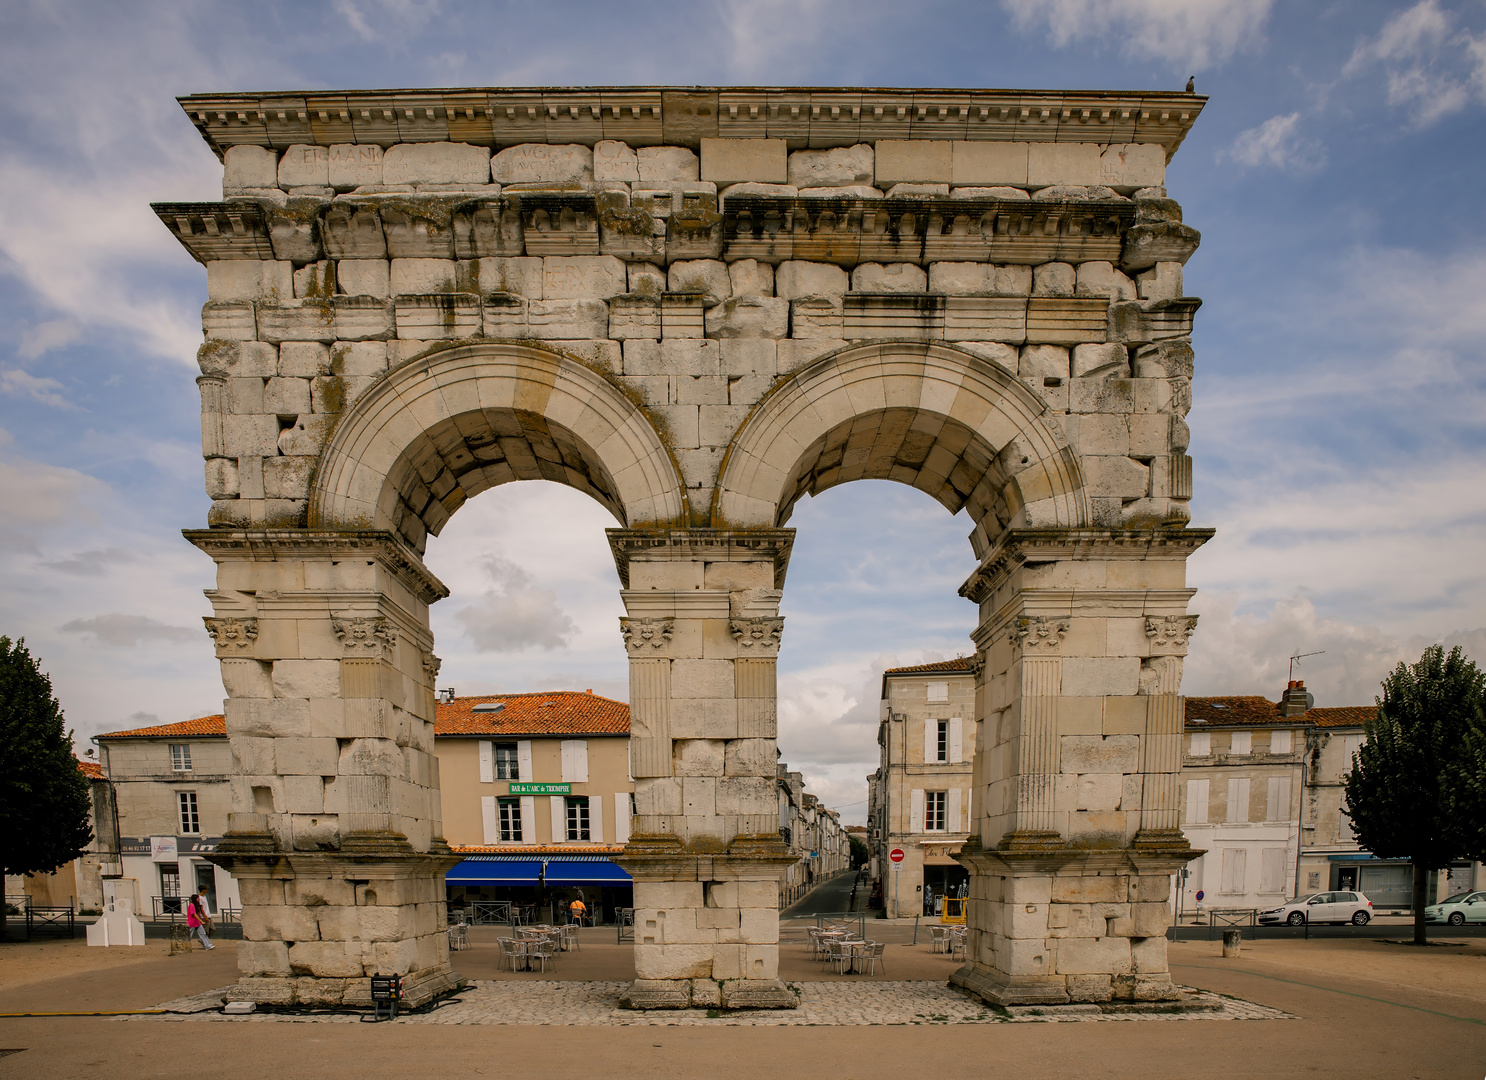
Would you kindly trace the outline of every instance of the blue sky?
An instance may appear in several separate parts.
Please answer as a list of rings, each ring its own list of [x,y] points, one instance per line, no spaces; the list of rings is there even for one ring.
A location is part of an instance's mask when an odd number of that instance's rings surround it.
[[[1168,187],[1205,239],[1186,271],[1186,293],[1200,297],[1192,452],[1197,466],[1193,521],[1220,533],[1188,566],[1202,621],[1187,668],[1188,693],[1279,693],[1291,652],[1325,650],[1300,669],[1322,704],[1369,703],[1386,668],[1435,641],[1460,644],[1486,662],[1486,364],[1486,199],[1486,5],[1479,0],[1275,4],[1272,0],[1012,0],[911,5],[813,0],[670,4],[516,4],[351,0],[322,3],[12,3],[0,12],[0,634],[24,635],[50,671],[70,722],[82,736],[154,718],[168,722],[220,709],[221,689],[201,622],[212,565],[178,535],[205,522],[194,362],[205,276],[147,210],[149,200],[218,198],[220,167],[172,99],[197,91],[541,84],[770,84],[1179,89],[1190,75],[1212,100],[1168,171]],[[781,669],[781,750],[827,800],[857,819],[875,753],[876,684],[881,667],[963,652],[975,613],[954,591],[972,567],[967,524],[912,489],[873,481],[835,489],[797,507]],[[626,696],[617,586],[598,505],[553,484],[513,484],[475,499],[430,546],[429,563],[456,591],[434,610],[445,683],[465,692],[573,687]]]

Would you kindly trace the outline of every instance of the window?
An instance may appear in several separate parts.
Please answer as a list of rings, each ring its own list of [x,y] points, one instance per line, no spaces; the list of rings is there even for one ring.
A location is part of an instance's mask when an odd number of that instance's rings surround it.
[[[1187,781],[1187,801],[1186,822],[1190,824],[1206,823],[1208,819],[1209,779],[1193,779]]]
[[[637,816],[636,801],[635,793],[632,790],[628,795],[629,810],[631,817]]]
[[[936,731],[936,757],[933,759],[941,763],[950,761],[949,752],[949,722],[945,720],[933,721]]]
[[[180,872],[177,864],[161,864],[159,868],[159,873],[162,902],[161,908],[164,912],[179,913],[181,909],[180,902]]]
[[[1249,810],[1250,782],[1249,778],[1236,778],[1228,780],[1228,792],[1226,821],[1231,823],[1246,822],[1250,820]]]
[[[180,829],[181,834],[200,834],[200,825],[196,792],[177,792],[179,809]]]
[[[1233,732],[1231,736],[1230,749],[1230,754],[1234,756],[1244,756],[1251,753],[1252,743],[1252,732]]]
[[[517,743],[494,743],[494,756],[495,778],[501,780],[521,780],[519,769]]]
[[[501,842],[523,842],[521,809],[519,796],[510,798],[501,798],[497,799],[498,819],[498,834]]]
[[[945,831],[947,814],[947,791],[926,791],[925,796],[925,810],[924,827],[925,831]]]
[[[1284,892],[1286,873],[1286,848],[1266,848],[1261,850],[1261,871],[1260,892],[1267,894],[1280,894]]]
[[[173,772],[192,771],[190,744],[171,744],[170,749]]]
[[[926,700],[930,703],[948,703],[948,682],[929,682],[926,686]]]
[[[1221,880],[1221,893],[1236,894],[1246,892],[1246,851],[1242,849],[1227,849],[1222,851]]]
[[[586,841],[591,839],[589,811],[589,799],[585,796],[570,796],[565,799],[567,823],[566,838],[570,841]]]
[[[1189,754],[1194,757],[1204,757],[1210,754],[1210,745],[1211,737],[1209,733],[1196,733],[1189,736]]]
[[[1288,730],[1272,731],[1270,739],[1270,754],[1289,754],[1292,750],[1292,732]]]

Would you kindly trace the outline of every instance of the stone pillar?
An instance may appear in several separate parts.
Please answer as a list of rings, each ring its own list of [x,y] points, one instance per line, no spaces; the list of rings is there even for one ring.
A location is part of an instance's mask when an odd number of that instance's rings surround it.
[[[369,976],[401,973],[407,1002],[414,1006],[463,984],[448,963],[443,873],[458,861],[441,835],[437,761],[433,747],[434,683],[438,668],[428,628],[427,606],[448,592],[409,549],[389,533],[212,529],[185,534],[218,563],[217,588],[207,593],[217,615],[206,620],[217,650],[228,698],[223,705],[235,769],[227,834],[211,859],[237,877],[244,906],[236,998],[277,1005],[369,1005]]]
[[[635,1008],[742,1007],[794,1008],[798,1000],[778,979],[778,886],[792,858],[780,836],[776,782],[776,663],[783,622],[777,611],[794,530],[614,530],[609,531],[628,614],[621,627],[631,666],[631,750],[637,812],[630,841],[618,862],[634,877],[636,979],[626,999]]]
[[[967,961],[951,982],[999,1005],[1174,999],[1165,956],[1170,874],[1198,854],[1180,833],[1176,797],[1181,732],[1180,661],[1196,618],[1186,615],[1185,559],[1212,535],[1211,529],[1127,531],[1049,529],[1008,531],[960,591],[979,604],[981,621],[973,637],[984,659],[975,779],[981,814],[959,860],[972,870]]]

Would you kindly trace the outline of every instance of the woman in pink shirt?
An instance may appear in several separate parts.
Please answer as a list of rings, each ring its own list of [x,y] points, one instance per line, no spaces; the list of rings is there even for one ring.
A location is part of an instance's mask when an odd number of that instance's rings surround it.
[[[211,922],[207,914],[204,896],[204,886],[188,898],[186,909],[186,920],[188,928],[195,931],[205,949],[210,950],[214,948],[208,937],[207,929]]]

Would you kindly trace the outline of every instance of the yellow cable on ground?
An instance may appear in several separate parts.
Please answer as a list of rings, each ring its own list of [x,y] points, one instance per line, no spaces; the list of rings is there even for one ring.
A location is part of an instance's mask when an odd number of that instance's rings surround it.
[[[134,1015],[149,1015],[166,1014],[169,1010],[159,1009],[131,1010],[88,1012],[34,1012],[0,1013],[0,1018],[53,1017],[88,1017]]]

